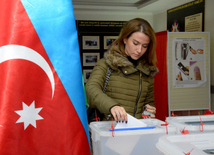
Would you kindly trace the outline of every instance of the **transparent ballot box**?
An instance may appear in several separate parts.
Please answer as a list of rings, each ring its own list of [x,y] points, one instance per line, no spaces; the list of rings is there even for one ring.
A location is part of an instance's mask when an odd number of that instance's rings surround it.
[[[158,142],[156,145],[159,150],[166,155],[185,155],[183,154],[190,155],[205,155],[214,154],[214,133],[199,133],[201,134],[195,133],[197,134],[179,135],[169,135],[160,137]]]
[[[166,119],[168,123],[176,127],[177,131],[176,132],[177,134],[181,134],[180,130],[181,131],[184,130],[184,129],[189,131],[190,135],[192,133],[199,133],[204,132],[202,133],[210,132],[214,132],[214,115],[200,115],[196,116],[183,116],[171,117],[167,117]]]
[[[160,125],[166,123],[162,121],[157,119],[138,119],[146,124],[147,124],[147,129],[132,130],[116,131],[109,131],[112,125],[112,121],[108,121],[94,122],[90,123],[89,127],[91,132],[92,143],[93,149],[93,154],[96,155],[135,155],[142,154],[151,155],[155,155],[164,154],[156,148],[156,144],[158,141],[159,137],[164,136],[162,135],[167,135],[167,131],[168,131],[168,135],[174,135],[176,131],[175,127],[171,125],[164,126]],[[116,126],[116,122],[114,120],[113,124],[114,128]],[[150,128],[150,127],[154,127],[155,128]]]

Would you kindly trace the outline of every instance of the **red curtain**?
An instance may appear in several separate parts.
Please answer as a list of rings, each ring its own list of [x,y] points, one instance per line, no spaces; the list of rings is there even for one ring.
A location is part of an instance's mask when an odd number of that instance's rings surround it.
[[[154,91],[155,97],[155,105],[157,110],[156,117],[156,118],[160,120],[165,121],[165,119],[168,115],[168,95],[167,76],[167,31],[164,31],[156,33],[157,45],[156,49],[157,61],[157,66],[159,70],[159,73],[155,75]]]

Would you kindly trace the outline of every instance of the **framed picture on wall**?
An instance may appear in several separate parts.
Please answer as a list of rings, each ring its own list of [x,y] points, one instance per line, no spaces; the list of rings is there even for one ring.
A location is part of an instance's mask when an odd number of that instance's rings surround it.
[[[111,44],[119,37],[117,36],[104,36],[104,49],[108,49]]]
[[[100,53],[83,53],[83,66],[94,66],[96,63],[100,58]]]
[[[84,71],[83,69],[84,82],[85,84],[89,78],[92,71],[92,69],[85,69]]]
[[[100,47],[99,36],[82,36],[82,43],[83,47],[81,48],[86,49],[100,49]]]

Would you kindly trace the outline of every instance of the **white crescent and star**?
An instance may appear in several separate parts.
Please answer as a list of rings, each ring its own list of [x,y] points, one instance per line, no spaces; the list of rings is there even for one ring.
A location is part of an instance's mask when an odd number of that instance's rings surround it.
[[[45,59],[37,52],[27,47],[19,45],[6,45],[0,47],[0,64],[3,62],[10,60],[17,59],[26,60],[34,63],[40,67],[45,72],[49,79],[51,84],[52,90],[52,97],[53,99],[55,88],[55,83],[53,73],[50,66],[49,65]],[[30,106],[28,106],[23,102],[22,107],[23,105],[23,110],[14,111],[21,116],[17,122],[15,123],[19,123],[23,122],[24,124],[24,131],[29,125],[29,124],[33,125],[36,129],[36,120],[44,119],[38,114],[42,108],[35,108],[35,102],[34,100]],[[3,126],[1,125],[0,125],[1,127]]]

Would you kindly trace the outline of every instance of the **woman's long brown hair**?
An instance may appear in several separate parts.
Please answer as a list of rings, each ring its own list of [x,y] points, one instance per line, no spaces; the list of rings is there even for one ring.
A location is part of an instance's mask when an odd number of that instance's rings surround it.
[[[136,18],[127,22],[121,30],[119,36],[113,43],[111,49],[112,49],[120,53],[122,52],[125,56],[125,45],[123,40],[126,38],[128,39],[134,32],[141,32],[149,36],[150,37],[150,41],[149,46],[146,52],[142,57],[142,59],[146,61],[149,65],[154,66],[156,66],[156,51],[155,53],[156,45],[156,40],[155,33],[153,29],[149,23],[145,20],[140,18]]]

